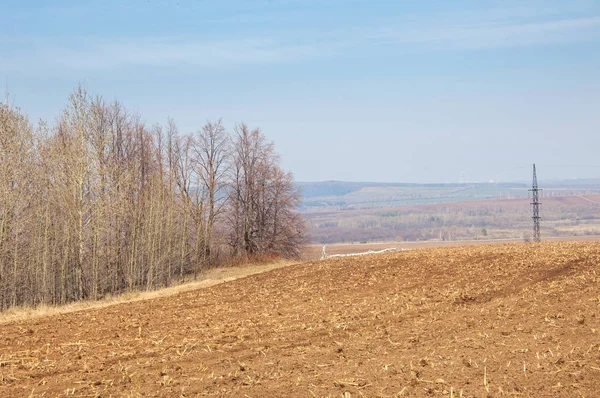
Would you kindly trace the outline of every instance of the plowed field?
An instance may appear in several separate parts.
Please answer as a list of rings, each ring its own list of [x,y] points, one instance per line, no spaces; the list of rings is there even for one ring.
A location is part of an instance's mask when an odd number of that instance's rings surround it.
[[[560,243],[490,245],[416,250],[383,255],[337,259],[291,266],[203,289],[162,298],[0,325],[0,397],[48,396],[99,397],[123,396],[340,397],[444,396],[451,397],[521,396],[526,397],[595,397],[600,390],[600,243]]]

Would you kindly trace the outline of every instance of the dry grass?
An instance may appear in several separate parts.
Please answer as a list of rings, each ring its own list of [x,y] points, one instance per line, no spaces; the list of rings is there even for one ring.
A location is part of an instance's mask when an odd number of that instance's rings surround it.
[[[116,296],[112,296],[96,301],[89,300],[63,305],[41,305],[34,307],[14,307],[0,313],[0,324],[56,315],[91,309],[97,309],[119,304],[170,296],[211,286],[279,268],[289,266],[297,262],[289,260],[276,260],[271,262],[243,265],[232,267],[224,267],[211,269],[201,274],[199,280],[193,280],[169,287],[151,291],[142,291],[127,293]]]

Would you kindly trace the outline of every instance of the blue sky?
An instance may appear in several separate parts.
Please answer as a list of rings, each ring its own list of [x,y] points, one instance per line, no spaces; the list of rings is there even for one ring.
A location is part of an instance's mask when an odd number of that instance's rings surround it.
[[[223,118],[228,127],[243,121],[262,130],[275,143],[285,168],[292,171],[298,180],[330,180],[424,182],[457,182],[463,172],[474,180],[529,180],[531,163],[537,162],[539,178],[600,178],[600,0],[488,1],[288,0],[201,1],[28,1],[4,0],[0,17],[0,75],[7,85],[13,102],[35,119],[42,118],[52,122],[66,102],[67,96],[81,81],[90,92],[121,101],[151,125],[173,116],[182,132],[196,131],[207,119]]]

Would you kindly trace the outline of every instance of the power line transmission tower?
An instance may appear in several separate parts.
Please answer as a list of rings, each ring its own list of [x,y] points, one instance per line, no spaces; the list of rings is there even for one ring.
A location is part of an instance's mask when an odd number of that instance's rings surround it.
[[[538,188],[536,169],[535,164],[533,164],[533,180],[532,189],[528,190],[532,192],[532,203],[531,201],[533,217],[532,218],[534,223],[533,230],[533,242],[540,242],[540,223],[539,206],[542,204],[539,200],[539,194],[542,189]]]

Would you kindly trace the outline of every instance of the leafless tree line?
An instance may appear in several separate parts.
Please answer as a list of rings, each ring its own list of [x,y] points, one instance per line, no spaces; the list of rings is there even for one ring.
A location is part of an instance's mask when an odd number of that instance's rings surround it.
[[[290,174],[282,170],[273,146],[259,130],[240,123],[230,135],[220,121],[208,123],[191,135],[180,135],[173,121],[147,128],[137,115],[129,113],[120,102],[107,103],[100,97],[91,98],[81,86],[71,96],[57,123],[51,127],[41,121],[35,128],[19,109],[0,103],[0,310],[19,305],[58,304],[84,299],[97,299],[109,294],[167,286],[197,273],[204,267],[226,263],[234,258],[274,254],[288,257],[295,256],[304,240],[304,223],[295,211],[299,198]]]

